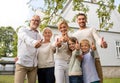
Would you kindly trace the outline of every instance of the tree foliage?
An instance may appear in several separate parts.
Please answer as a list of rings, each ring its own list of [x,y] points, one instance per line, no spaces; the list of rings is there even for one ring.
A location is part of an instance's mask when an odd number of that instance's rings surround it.
[[[64,6],[65,8],[67,4],[68,5],[71,1],[73,6],[73,11],[81,11],[85,13],[87,13],[89,11],[89,7],[83,3],[88,2],[87,0],[44,0],[45,4],[44,8],[39,8],[33,9],[35,8],[31,5],[29,4],[33,2],[31,1],[35,1],[35,0],[30,0],[27,4],[35,11],[38,9],[41,9],[42,11],[45,15],[45,17],[43,19],[41,27],[44,27],[50,24],[54,25],[55,24],[61,19],[65,19],[61,16],[63,9],[64,11]],[[99,28],[102,29],[109,30],[109,28],[112,28],[113,24],[113,22],[111,22],[111,13],[115,8],[114,4],[114,0],[97,0],[99,1],[95,0],[88,0],[95,3],[93,4],[97,4],[98,5],[98,9],[96,11],[97,14],[99,19]],[[36,0],[36,1],[38,1],[40,0]],[[98,2],[93,2],[96,1]],[[119,10],[120,12],[120,7]],[[74,17],[73,20],[75,19]]]
[[[118,7],[118,11],[120,14],[120,3]]]
[[[0,27],[0,57],[5,57],[9,55],[14,55],[16,51],[17,48],[16,47],[17,44],[15,42],[17,38],[16,37],[16,33],[12,27],[8,26],[9,27]]]

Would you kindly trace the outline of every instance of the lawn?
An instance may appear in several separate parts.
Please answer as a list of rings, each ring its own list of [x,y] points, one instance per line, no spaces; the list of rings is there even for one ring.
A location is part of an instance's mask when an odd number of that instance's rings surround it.
[[[0,83],[14,83],[14,76],[12,75],[0,75]],[[120,83],[120,78],[108,78],[110,79],[106,78],[105,78],[103,83]],[[27,83],[26,80],[25,83]]]
[[[14,83],[14,75],[0,75],[0,83]],[[26,83],[27,83],[26,79],[25,82]],[[38,83],[37,81],[36,83]]]

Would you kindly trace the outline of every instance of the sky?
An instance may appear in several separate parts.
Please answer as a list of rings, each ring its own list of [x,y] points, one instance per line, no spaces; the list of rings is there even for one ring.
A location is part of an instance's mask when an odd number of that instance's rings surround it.
[[[32,16],[33,12],[31,12],[31,10],[28,8],[28,5],[26,4],[29,0],[0,0],[0,26],[11,26],[15,29],[18,27],[24,24],[26,20],[28,20]],[[30,5],[33,5],[34,7],[37,7],[39,4],[42,8],[44,4],[43,4],[43,0],[38,0],[38,2],[36,2],[37,0],[33,0],[33,4]],[[120,0],[115,0],[115,5],[117,5],[120,4]],[[35,5],[33,5],[34,3]]]
[[[29,13],[29,12],[28,8],[26,4],[26,0],[0,0],[0,26],[11,26],[15,28],[15,27],[19,26],[24,23],[25,19],[27,19],[27,17]]]

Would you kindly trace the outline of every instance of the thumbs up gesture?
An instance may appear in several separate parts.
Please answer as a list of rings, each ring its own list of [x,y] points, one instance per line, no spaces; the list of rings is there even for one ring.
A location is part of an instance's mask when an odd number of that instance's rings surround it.
[[[104,42],[104,37],[102,37],[101,42],[101,47],[103,48],[107,48],[107,44],[105,40]]]
[[[96,47],[94,43],[92,42],[91,48],[93,51],[96,50]]]
[[[62,43],[61,39],[57,38],[57,40],[55,44],[57,47],[61,47],[61,43]]]
[[[76,50],[79,50],[80,48],[80,44],[78,42],[77,40],[75,46]]]
[[[39,40],[38,39],[34,46],[35,48],[39,48],[41,46],[43,39]]]
[[[61,38],[63,42],[67,42],[69,39],[68,35],[66,34],[64,34]]]

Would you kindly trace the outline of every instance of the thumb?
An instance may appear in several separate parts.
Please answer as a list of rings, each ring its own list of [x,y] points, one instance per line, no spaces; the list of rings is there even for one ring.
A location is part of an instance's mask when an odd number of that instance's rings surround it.
[[[102,37],[101,42],[104,42],[104,37]]]
[[[92,43],[92,47],[94,45],[93,41]]]
[[[57,38],[57,42],[59,42],[59,38]]]
[[[95,45],[92,41],[92,46],[90,47],[94,47]]]
[[[42,38],[40,42],[44,41],[43,40]]]
[[[76,44],[78,44],[78,41],[76,39]]]

